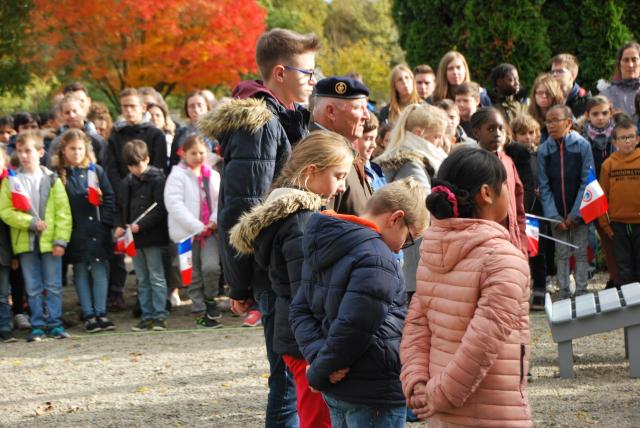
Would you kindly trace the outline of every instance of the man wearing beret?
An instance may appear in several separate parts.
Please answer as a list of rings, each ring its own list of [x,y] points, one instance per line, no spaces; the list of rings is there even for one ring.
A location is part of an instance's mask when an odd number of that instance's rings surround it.
[[[367,102],[369,90],[363,83],[350,77],[335,76],[323,79],[317,82],[315,89],[315,101],[312,116],[313,120],[309,128],[310,131],[319,130],[328,130],[338,133],[352,143],[362,136],[365,122],[369,117]],[[340,214],[361,215],[365,208],[366,203],[373,193],[368,181],[364,169],[364,159],[357,158],[346,179],[345,191],[334,199],[334,210]]]

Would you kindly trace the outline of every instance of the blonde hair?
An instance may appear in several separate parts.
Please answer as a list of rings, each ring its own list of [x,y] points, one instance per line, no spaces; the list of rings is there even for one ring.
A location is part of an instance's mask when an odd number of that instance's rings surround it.
[[[405,214],[405,219],[408,224],[421,231],[425,229],[429,222],[429,215],[426,206],[426,199],[427,193],[424,187],[413,178],[409,177],[404,179],[395,181],[386,185],[375,192],[367,203],[365,211],[371,214],[375,215],[402,210]]]
[[[536,134],[536,136],[539,140],[541,131],[539,123],[529,114],[524,114],[516,117],[511,121],[510,126],[514,135],[521,134],[525,134],[533,130]]]
[[[538,87],[543,87],[547,93],[547,97],[551,99],[551,102],[547,112],[553,105],[564,104],[564,95],[557,81],[549,74],[545,73],[538,76],[533,83],[530,98],[531,98],[531,102],[528,108],[528,113],[538,122],[541,127],[544,127],[545,115],[546,114],[537,104],[535,98],[535,93]]]
[[[463,83],[471,82],[471,80],[469,68],[465,58],[462,54],[456,51],[448,51],[442,58],[439,64],[436,76],[436,84],[432,98],[434,103],[446,98],[453,99],[454,97],[452,90],[447,80],[447,68],[450,63],[458,58],[462,62],[465,70],[465,77]]]
[[[411,131],[418,127],[430,130],[435,129],[445,133],[449,124],[447,115],[442,109],[426,104],[412,104],[404,110],[391,132],[389,143],[385,149],[385,153],[396,150],[402,144],[406,137],[406,133]]]
[[[64,151],[67,146],[76,141],[82,141],[85,145],[85,157],[79,166],[82,168],[87,168],[90,164],[95,162],[95,158],[91,141],[83,131],[78,129],[69,129],[60,135],[60,143],[57,148],[55,153],[52,158],[51,162],[62,182],[66,185],[66,167],[70,167],[67,162],[64,156]]]
[[[305,189],[308,176],[306,172],[310,165],[315,165],[320,172],[330,167],[339,165],[347,159],[353,160],[354,156],[354,152],[349,143],[345,138],[338,134],[330,131],[314,131],[295,145],[290,158],[283,168],[279,176],[274,181],[270,190],[282,187],[293,187]]]
[[[409,67],[400,63],[393,68],[390,77],[390,99],[388,120],[392,123],[394,122],[400,114],[402,108],[408,105],[422,102],[422,101],[418,94],[415,81],[415,77]],[[395,82],[401,72],[407,72],[411,77],[413,82],[411,91],[408,102],[404,105],[402,103],[397,90],[395,86]]]

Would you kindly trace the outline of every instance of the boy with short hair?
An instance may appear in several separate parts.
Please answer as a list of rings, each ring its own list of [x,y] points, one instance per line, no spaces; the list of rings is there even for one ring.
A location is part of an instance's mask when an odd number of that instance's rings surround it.
[[[576,132],[572,131],[573,117],[571,109],[565,105],[555,105],[550,108],[546,115],[546,126],[550,136],[539,147],[537,159],[540,197],[545,216],[559,221],[552,229],[553,237],[577,246],[575,250],[565,245],[557,244],[555,248],[555,256],[557,268],[557,276],[560,287],[560,297],[565,298],[570,297],[569,280],[570,269],[569,260],[572,252],[575,259],[575,268],[576,296],[586,293],[588,277],[587,247],[588,243],[588,226],[584,222],[579,210],[585,189],[588,183],[590,169],[594,166],[590,143]]]
[[[617,151],[604,161],[599,180],[608,202],[608,215],[602,216],[598,219],[599,223],[612,240],[615,261],[618,272],[618,287],[630,283],[640,281],[640,194],[638,190],[638,177],[640,177],[640,149],[636,147],[640,140],[637,133],[637,129],[632,119],[627,117],[616,124],[612,132],[613,141]]]
[[[167,329],[166,320],[169,315],[166,309],[167,284],[165,279],[162,252],[169,242],[168,234],[167,213],[164,204],[164,192],[165,176],[161,169],[151,166],[146,142],[140,140],[132,140],[124,146],[122,156],[130,172],[121,183],[119,214],[116,221],[116,238],[124,235],[126,226],[130,228],[134,238],[136,254],[133,258],[134,269],[138,280],[138,298],[142,312],[141,321],[131,329],[135,331],[162,330]],[[136,223],[132,223],[154,203],[159,204]]]
[[[376,142],[379,122],[376,116],[372,114],[365,122],[362,136],[353,142],[353,148],[358,153],[360,158],[364,161],[364,171],[368,182],[374,192],[386,184],[386,180],[381,167],[377,164],[372,162],[371,159],[377,146]]]
[[[431,104],[432,100],[432,95],[435,89],[435,73],[432,68],[426,64],[417,65],[413,70],[414,78],[418,94],[423,101]]]
[[[13,116],[8,115],[0,117],[0,149],[7,150],[7,146],[9,142],[11,137],[15,134]]]
[[[24,277],[31,317],[32,330],[26,341],[41,341],[47,335],[56,338],[68,338],[69,334],[65,331],[61,321],[62,307],[62,257],[71,234],[72,222],[70,206],[64,186],[56,174],[39,164],[39,160],[44,152],[43,138],[37,133],[28,131],[19,135],[16,140],[16,152],[21,166],[16,172],[16,177],[3,181],[0,193],[0,217],[10,228],[13,254],[18,255]],[[9,183],[14,180],[13,186]]]
[[[470,119],[477,110],[480,104],[480,86],[474,82],[466,82],[457,86],[454,92],[454,100],[460,116],[460,125],[464,130],[467,135],[473,135]]]
[[[579,67],[577,58],[573,55],[568,53],[562,53],[555,56],[551,59],[551,69],[550,73],[554,79],[558,82],[563,92],[565,99],[565,103],[572,111],[573,115],[577,118],[582,116],[586,110],[586,104],[591,95],[590,91],[581,87],[575,82],[578,75]]]

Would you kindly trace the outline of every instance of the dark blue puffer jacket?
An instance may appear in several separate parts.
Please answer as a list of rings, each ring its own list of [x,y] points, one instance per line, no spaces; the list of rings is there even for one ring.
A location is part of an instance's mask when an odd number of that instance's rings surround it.
[[[310,367],[307,373],[309,385],[337,399],[357,404],[398,406],[406,404],[399,378],[400,369],[399,348],[406,311],[406,293],[403,276],[395,256],[382,240],[380,234],[357,217],[313,214],[307,224],[303,242],[304,259],[301,285],[290,307],[289,319],[299,346]],[[335,385],[330,383],[329,376],[333,371],[349,367],[347,376]]]

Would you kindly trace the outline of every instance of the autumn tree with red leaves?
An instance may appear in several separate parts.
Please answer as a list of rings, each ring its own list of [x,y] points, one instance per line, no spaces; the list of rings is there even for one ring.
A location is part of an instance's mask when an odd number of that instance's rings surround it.
[[[33,0],[31,33],[36,65],[50,70],[65,80],[80,79],[92,82],[105,93],[114,104],[118,105],[118,93],[125,87],[153,86],[165,96],[175,90],[184,91],[215,85],[233,85],[239,81],[242,75],[256,71],[255,56],[256,41],[265,28],[266,10],[254,0],[95,0],[88,2],[79,2],[75,0]]]

